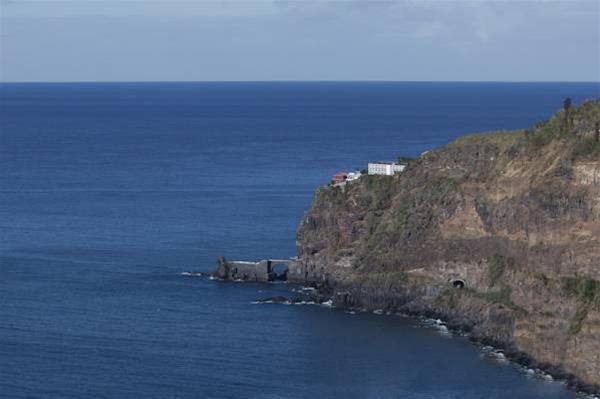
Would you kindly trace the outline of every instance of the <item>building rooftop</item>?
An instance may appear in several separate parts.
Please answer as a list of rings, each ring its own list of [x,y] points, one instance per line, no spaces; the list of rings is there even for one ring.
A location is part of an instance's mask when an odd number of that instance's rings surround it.
[[[368,163],[379,164],[393,165],[396,164],[401,164],[403,163],[392,161],[372,161]]]

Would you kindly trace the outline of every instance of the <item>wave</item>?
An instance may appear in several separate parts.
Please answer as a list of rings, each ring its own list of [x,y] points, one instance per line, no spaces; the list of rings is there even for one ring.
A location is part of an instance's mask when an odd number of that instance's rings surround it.
[[[421,324],[422,326],[435,329],[441,335],[445,337],[452,337],[453,335],[444,322],[440,319],[430,319],[426,318],[421,320]]]
[[[184,276],[195,277],[205,277],[206,275],[206,273],[200,272],[196,272],[186,271],[186,272],[179,273]]]

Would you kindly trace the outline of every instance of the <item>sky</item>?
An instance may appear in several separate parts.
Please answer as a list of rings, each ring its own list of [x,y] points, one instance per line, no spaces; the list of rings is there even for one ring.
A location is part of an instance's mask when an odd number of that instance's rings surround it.
[[[549,1],[545,0],[464,1],[460,0],[311,1],[251,0],[232,1],[96,0],[54,1],[0,0],[0,81],[241,81],[310,80],[457,81],[600,81],[600,0]]]

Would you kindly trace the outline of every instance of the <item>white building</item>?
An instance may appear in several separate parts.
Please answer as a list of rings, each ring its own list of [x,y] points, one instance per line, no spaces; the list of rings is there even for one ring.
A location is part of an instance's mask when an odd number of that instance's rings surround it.
[[[348,173],[346,181],[353,181],[359,179],[361,175],[361,172],[359,171],[355,171],[357,172],[350,172]]]
[[[393,173],[399,173],[403,172],[406,166],[405,164],[393,163],[392,165],[392,169]]]
[[[392,162],[375,162],[371,163],[368,163],[368,175],[382,175],[391,176],[397,173],[401,172],[405,169],[406,165],[396,163]]]

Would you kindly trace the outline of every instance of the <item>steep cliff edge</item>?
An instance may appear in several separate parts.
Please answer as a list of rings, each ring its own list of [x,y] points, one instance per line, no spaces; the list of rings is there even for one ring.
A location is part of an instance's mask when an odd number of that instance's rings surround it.
[[[535,363],[556,374],[579,381],[586,390],[597,390],[600,385],[600,144],[596,140],[596,124],[600,119],[600,101],[596,100],[557,114],[548,121],[526,130],[466,136],[440,149],[429,152],[410,163],[403,174],[392,177],[364,176],[342,188],[323,187],[316,192],[312,206],[302,220],[297,237],[299,262],[288,273],[288,280],[318,285],[339,306],[399,311],[443,317],[451,325],[466,330],[474,337],[502,347],[514,357]]]

